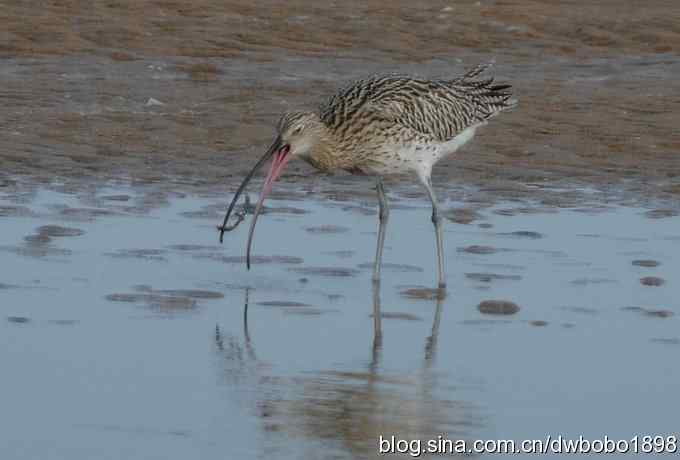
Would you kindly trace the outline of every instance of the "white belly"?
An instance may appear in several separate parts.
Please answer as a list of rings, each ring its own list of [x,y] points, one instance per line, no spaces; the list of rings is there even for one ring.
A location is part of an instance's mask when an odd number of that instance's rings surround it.
[[[455,152],[474,137],[475,131],[479,124],[466,129],[449,141],[443,142],[417,143],[406,145],[394,145],[375,157],[375,161],[366,165],[367,173],[385,176],[389,175],[411,173],[415,172],[429,176],[432,168],[438,161]]]
[[[416,147],[413,155],[414,163],[413,165],[416,172],[421,173],[425,173],[428,177],[434,165],[442,159],[456,152],[461,147],[468,142],[474,137],[475,131],[479,125],[475,125],[464,130],[450,141],[438,143],[434,143],[423,145]]]
[[[464,130],[450,141],[441,144],[441,150],[444,152],[443,157],[453,153],[473,138],[476,130],[480,125],[476,125],[468,128]]]

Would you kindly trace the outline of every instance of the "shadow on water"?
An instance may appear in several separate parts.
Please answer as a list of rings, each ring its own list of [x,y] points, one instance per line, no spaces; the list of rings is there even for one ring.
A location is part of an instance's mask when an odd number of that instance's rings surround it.
[[[354,370],[315,371],[312,376],[303,375],[290,378],[276,375],[273,368],[258,359],[248,326],[250,289],[246,287],[243,314],[243,336],[241,340],[223,333],[218,324],[215,330],[215,348],[229,386],[257,385],[252,394],[258,396],[249,403],[261,422],[261,428],[271,436],[303,437],[312,444],[320,442],[333,452],[326,452],[334,458],[377,458],[380,436],[386,439],[421,440],[420,447],[424,448],[427,440],[442,437],[448,439],[469,439],[475,430],[483,425],[475,405],[466,402],[444,398],[439,395],[437,373],[433,369],[437,354],[437,343],[444,300],[443,296],[437,297],[429,336],[425,338],[420,369],[400,374],[383,370],[382,363],[384,348],[380,285],[374,285],[372,290],[373,332],[369,345],[370,353],[366,364]]]

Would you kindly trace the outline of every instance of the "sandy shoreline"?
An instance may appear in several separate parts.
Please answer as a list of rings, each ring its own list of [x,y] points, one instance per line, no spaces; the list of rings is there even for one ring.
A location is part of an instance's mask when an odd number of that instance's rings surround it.
[[[0,21],[6,24],[0,91],[4,106],[0,119],[0,179],[5,182],[21,177],[30,182],[63,181],[90,185],[120,179],[141,184],[166,184],[177,190],[228,189],[245,172],[270,140],[273,123],[286,108],[310,107],[344,81],[373,72],[397,71],[426,75],[454,75],[479,62],[495,60],[494,74],[515,86],[521,106],[490,124],[456,157],[439,166],[435,173],[438,184],[482,189],[505,199],[530,185],[599,189],[636,197],[675,201],[680,190],[680,132],[677,126],[680,62],[671,50],[680,48],[680,31],[670,18],[680,8],[659,0],[636,8],[609,1],[594,7],[585,2],[553,5],[531,2],[475,2],[452,6],[442,2],[419,8],[402,4],[386,7],[339,6],[331,10],[301,2],[284,10],[264,2],[249,7],[236,2],[198,2],[189,7],[171,2],[117,3],[116,7],[75,3],[32,11],[17,3],[4,9]],[[292,166],[284,180],[295,183],[309,174],[306,165]]]

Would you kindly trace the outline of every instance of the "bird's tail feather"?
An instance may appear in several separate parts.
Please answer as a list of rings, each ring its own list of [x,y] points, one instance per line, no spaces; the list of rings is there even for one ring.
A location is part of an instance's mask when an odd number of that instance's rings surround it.
[[[451,81],[451,84],[462,88],[467,93],[474,97],[478,105],[478,109],[482,112],[485,119],[489,119],[503,111],[509,110],[517,106],[518,102],[517,98],[514,98],[511,90],[512,86],[508,84],[498,84],[494,85],[494,78],[477,79],[480,75],[494,64],[493,62],[479,64],[463,75]]]

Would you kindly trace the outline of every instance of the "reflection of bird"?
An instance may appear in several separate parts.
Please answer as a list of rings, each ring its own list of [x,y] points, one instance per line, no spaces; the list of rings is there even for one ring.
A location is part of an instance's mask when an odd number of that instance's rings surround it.
[[[514,106],[517,102],[511,98],[510,85],[493,85],[493,78],[476,79],[488,67],[484,65],[475,68],[460,77],[452,79],[428,80],[395,75],[375,76],[354,82],[330,97],[321,106],[319,112],[288,112],[278,122],[276,138],[266,153],[246,177],[233,198],[221,227],[221,240],[231,213],[238,198],[253,175],[268,159],[272,161],[251,225],[248,238],[247,263],[250,268],[250,250],[256,221],[265,197],[289,160],[295,157],[302,158],[321,171],[344,170],[354,174],[377,176],[380,224],[373,278],[379,281],[385,226],[389,213],[381,177],[413,172],[425,187],[433,207],[432,218],[435,228],[438,259],[438,279],[440,287],[445,287],[441,218],[431,180],[432,167],[440,160],[454,152],[473,137],[477,128],[501,112]]]
[[[278,410],[287,416],[281,423],[294,434],[300,433],[312,439],[339,441],[349,455],[336,454],[338,458],[374,458],[376,450],[376,445],[381,435],[388,439],[392,434],[398,439],[419,440],[423,443],[440,435],[448,439],[460,439],[472,437],[470,431],[480,420],[475,407],[464,401],[442,398],[436,372],[432,372],[436,342],[444,297],[437,297],[431,332],[431,336],[427,338],[421,371],[399,373],[383,368],[382,357],[383,349],[382,316],[380,295],[376,284],[373,291],[373,339],[370,358],[366,369],[322,372],[312,378],[296,380],[296,387],[301,388],[301,396],[278,402]]]
[[[247,289],[242,325],[244,338],[238,339],[216,329],[215,340],[229,393],[236,395],[239,403],[254,410],[268,439],[264,446],[277,440],[271,433],[288,433],[309,439],[312,450],[322,442],[324,450],[338,448],[330,456],[337,458],[373,458],[380,434],[387,438],[392,434],[398,439],[430,440],[440,435],[447,439],[469,439],[482,421],[475,406],[463,400],[450,399],[442,396],[438,373],[433,370],[442,308],[444,300],[443,296],[437,297],[430,335],[425,341],[421,370],[404,372],[383,368],[382,313],[378,284],[373,286],[373,337],[367,366],[334,369],[326,371],[307,371],[293,377],[285,377],[291,371],[287,367],[283,376],[276,372],[278,366],[268,366],[256,358],[248,329],[248,293]],[[316,452],[301,457],[320,457]],[[296,449],[304,448],[305,444],[296,444]]]

